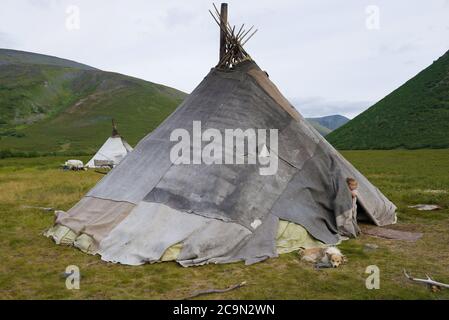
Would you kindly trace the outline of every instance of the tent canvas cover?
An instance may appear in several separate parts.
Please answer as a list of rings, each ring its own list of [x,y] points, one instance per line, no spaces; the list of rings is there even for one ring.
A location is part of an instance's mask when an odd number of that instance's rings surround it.
[[[268,77],[241,47],[239,37],[226,28],[226,50],[218,66],[212,69],[199,85],[161,125],[141,140],[132,152],[66,213],[59,214],[54,227],[46,233],[58,243],[73,245],[87,252],[100,255],[103,260],[131,265],[164,261],[174,251],[173,259],[183,266],[241,261],[250,264],[272,257],[289,250],[279,250],[279,229],[286,223],[303,228],[316,240],[326,244],[337,244],[343,236],[354,237],[358,235],[357,216],[379,226],[396,223],[395,205],[391,202],[320,135],[296,110],[286,99]],[[173,164],[170,159],[170,150],[177,143],[169,140],[174,129],[185,129],[193,136],[192,121],[201,121],[203,129],[214,128],[224,134],[225,129],[278,129],[278,171],[273,175],[259,175],[259,164]],[[347,176],[358,180],[358,215],[352,213],[352,197],[346,182]]]
[[[120,136],[118,132],[114,120],[112,134],[100,148],[94,156],[90,159],[86,165],[86,167],[91,168],[95,168],[99,166],[96,165],[96,161],[103,161],[112,163],[115,166],[120,163],[127,154],[134,149]]]

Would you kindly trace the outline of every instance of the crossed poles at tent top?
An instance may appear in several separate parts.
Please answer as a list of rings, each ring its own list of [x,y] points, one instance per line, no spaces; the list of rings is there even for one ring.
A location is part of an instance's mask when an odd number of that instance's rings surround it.
[[[214,20],[218,25],[225,36],[225,53],[218,63],[217,68],[226,69],[230,69],[239,63],[246,60],[253,60],[243,47],[254,35],[258,31],[257,29],[250,34],[254,27],[253,26],[247,30],[244,29],[245,23],[240,27],[236,33],[236,26],[231,26],[229,23],[222,20],[222,17],[217,8],[214,3],[215,15],[210,9],[209,11],[212,16]]]

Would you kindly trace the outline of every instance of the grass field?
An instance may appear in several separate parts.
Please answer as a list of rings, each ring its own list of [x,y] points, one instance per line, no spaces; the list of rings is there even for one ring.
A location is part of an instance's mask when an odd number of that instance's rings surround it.
[[[223,288],[246,280],[247,286],[227,293],[204,296],[200,299],[443,299],[449,299],[449,290],[433,292],[424,286],[408,282],[401,273],[404,267],[415,276],[423,277],[426,272],[438,281],[449,283],[449,150],[417,150],[413,151],[358,151],[344,152],[345,156],[390,198],[399,208],[397,229],[424,232],[423,238],[414,243],[381,239],[365,236],[342,243],[341,248],[350,261],[341,268],[316,271],[311,265],[298,260],[296,253],[287,254],[252,266],[245,266],[241,263],[183,268],[174,263],[164,263],[134,267],[118,265],[102,262],[98,256],[90,256],[72,248],[54,245],[51,240],[42,236],[42,232],[53,223],[53,213],[20,207],[24,205],[50,207],[67,210],[81,198],[102,176],[94,172],[64,172],[56,168],[66,159],[55,157],[0,160],[0,299],[180,299],[188,296],[196,290],[212,288]],[[67,265],[78,265],[81,271],[81,290],[66,290],[63,274]],[[365,268],[370,265],[377,265],[380,269],[380,290],[367,290],[365,286]],[[443,210],[431,212],[419,212],[406,206],[420,203],[433,203],[443,206]],[[379,245],[378,250],[368,251],[363,248],[367,243]]]

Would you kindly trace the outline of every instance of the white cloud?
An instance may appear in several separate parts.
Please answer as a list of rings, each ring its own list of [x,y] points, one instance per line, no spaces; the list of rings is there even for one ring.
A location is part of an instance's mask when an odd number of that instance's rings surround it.
[[[0,48],[4,48],[11,47],[15,46],[15,43],[10,35],[4,32],[0,31]]]

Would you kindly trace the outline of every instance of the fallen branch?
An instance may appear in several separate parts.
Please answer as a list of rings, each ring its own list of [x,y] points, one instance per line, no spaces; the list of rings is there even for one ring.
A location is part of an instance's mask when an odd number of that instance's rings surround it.
[[[414,278],[407,274],[406,270],[404,268],[404,274],[409,280],[420,283],[426,284],[432,287],[433,286],[440,288],[442,287],[444,288],[448,288],[449,290],[449,284],[445,284],[440,282],[435,281],[432,279],[426,274],[427,279]]]
[[[23,205],[20,207],[27,209],[36,209],[44,211],[48,211],[48,212],[56,210],[50,207],[43,207],[33,206]]]
[[[98,170],[94,170],[95,173],[97,173],[105,175],[109,172],[103,172]]]
[[[202,295],[214,293],[224,293],[232,290],[237,289],[246,285],[246,281],[245,281],[238,284],[237,284],[225,289],[210,289],[197,291],[192,294],[192,295],[185,298],[183,299],[185,300],[194,298],[199,296]]]
[[[101,259],[100,261],[94,261],[86,264],[85,266],[88,267],[93,265],[100,264],[102,263]]]

